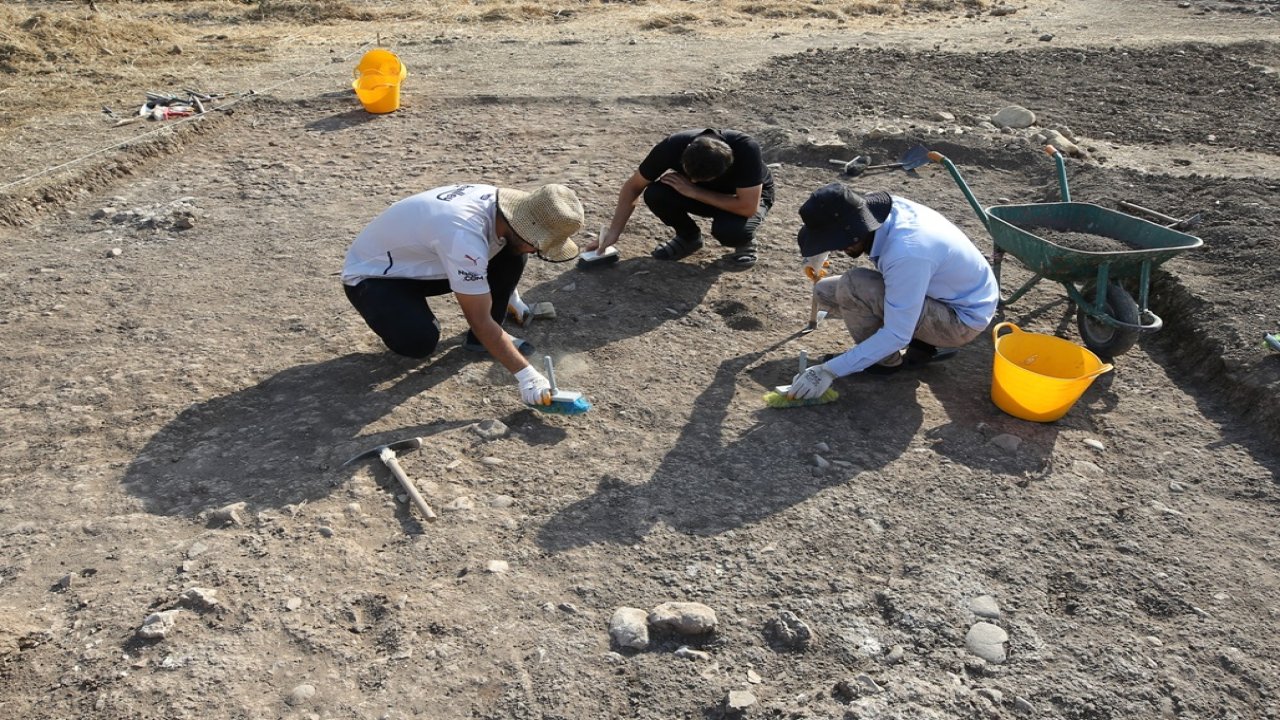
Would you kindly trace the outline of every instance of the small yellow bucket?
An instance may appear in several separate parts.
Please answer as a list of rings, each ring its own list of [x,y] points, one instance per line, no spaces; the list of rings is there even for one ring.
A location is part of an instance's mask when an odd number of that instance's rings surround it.
[[[1066,340],[1052,336],[1025,332],[1012,323],[1004,322],[995,326],[992,331],[995,350],[991,396],[997,407],[1014,417],[1035,422],[1052,422],[1065,415],[1097,376],[1113,370],[1113,365],[1103,362],[1089,350]],[[1001,336],[1000,331],[1009,328],[1010,334]]]
[[[400,107],[400,84],[407,75],[407,69],[395,54],[388,50],[376,48],[364,54],[354,72],[353,87],[359,100],[368,112],[378,114],[393,112]]]

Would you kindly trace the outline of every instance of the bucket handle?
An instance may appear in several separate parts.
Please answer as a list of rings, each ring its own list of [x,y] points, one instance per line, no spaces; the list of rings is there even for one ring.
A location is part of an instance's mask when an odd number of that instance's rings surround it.
[[[1009,329],[1011,334],[1015,332],[1023,332],[1015,323],[1005,321],[997,324],[992,330],[992,335],[993,343],[999,339],[1001,330],[1005,329]]]
[[[1009,329],[1010,334],[1023,332],[1017,325],[1011,322],[1001,322],[992,328],[992,334],[993,342],[999,340],[1001,330]],[[1089,374],[1075,378],[1078,380],[1089,379],[1091,380],[1114,369],[1113,363],[1103,363],[1097,370]]]
[[[1104,363],[1099,369],[1092,373],[1078,378],[1082,380],[1087,378],[1091,380],[1114,369],[1114,366],[1110,363]]]

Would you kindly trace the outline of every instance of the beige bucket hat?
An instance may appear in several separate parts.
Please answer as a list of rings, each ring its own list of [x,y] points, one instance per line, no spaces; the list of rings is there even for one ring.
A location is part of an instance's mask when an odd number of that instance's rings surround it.
[[[547,184],[531,192],[499,187],[497,205],[508,222],[519,236],[536,247],[541,258],[554,262],[561,262],[573,259],[579,254],[578,246],[568,238],[582,229],[585,222],[583,207],[575,193],[566,186],[558,184]]]

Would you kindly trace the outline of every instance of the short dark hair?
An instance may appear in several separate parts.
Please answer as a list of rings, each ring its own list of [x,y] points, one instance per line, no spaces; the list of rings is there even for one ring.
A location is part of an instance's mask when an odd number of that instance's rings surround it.
[[[684,150],[681,157],[681,164],[685,174],[691,181],[698,182],[712,180],[724,174],[733,163],[733,153],[728,143],[721,139],[710,135],[703,135],[695,138]]]

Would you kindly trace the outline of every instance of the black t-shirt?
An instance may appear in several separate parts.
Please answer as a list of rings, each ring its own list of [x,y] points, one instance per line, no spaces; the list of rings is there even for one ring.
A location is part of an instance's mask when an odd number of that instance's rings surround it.
[[[655,145],[637,169],[647,181],[654,182],[668,170],[683,172],[681,157],[686,147],[697,137],[704,134],[710,134],[725,141],[733,151],[733,161],[727,171],[717,179],[696,184],[709,190],[726,194],[735,194],[738,189],[763,185],[766,191],[772,189],[773,182],[770,170],[764,162],[758,143],[748,135],[735,130],[691,129],[673,134]]]

